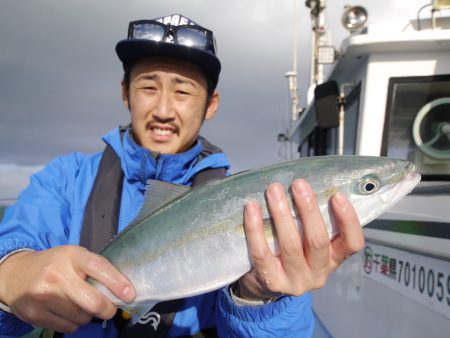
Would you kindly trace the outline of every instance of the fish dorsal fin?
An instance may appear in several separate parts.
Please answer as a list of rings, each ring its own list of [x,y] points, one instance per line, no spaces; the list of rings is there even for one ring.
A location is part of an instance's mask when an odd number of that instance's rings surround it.
[[[138,215],[135,220],[135,222],[139,222],[139,220],[143,219],[154,213],[154,212],[172,201],[188,192],[191,188],[187,186],[180,185],[157,180],[149,179],[147,182],[147,190],[144,199],[144,203]]]

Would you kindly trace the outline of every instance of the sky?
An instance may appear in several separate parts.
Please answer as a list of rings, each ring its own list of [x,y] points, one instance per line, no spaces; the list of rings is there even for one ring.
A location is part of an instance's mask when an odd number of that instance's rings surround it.
[[[214,31],[218,46],[218,56],[223,65],[218,88],[221,94],[221,103],[218,113],[214,119],[205,123],[201,134],[220,147],[229,155],[233,172],[256,168],[285,159],[283,149],[277,141],[277,135],[288,127],[290,108],[288,84],[284,74],[292,69],[292,56],[294,12],[294,0],[130,0],[126,1],[50,0],[31,1],[21,0],[0,0],[0,205],[14,198],[26,185],[30,174],[40,169],[56,156],[76,151],[91,153],[99,151],[105,147],[100,138],[111,129],[129,123],[129,114],[121,102],[120,82],[122,77],[122,68],[114,50],[116,43],[125,37],[129,20],[148,19],[179,13]],[[369,11],[369,23],[407,15],[414,18],[418,9],[429,1],[417,0],[362,0],[356,3],[343,0],[327,0],[327,26],[332,30],[332,42],[336,47],[347,34],[340,24],[341,14],[345,4],[362,5]],[[303,104],[308,85],[311,39],[311,27],[308,10],[302,0],[298,0],[297,24],[300,97]]]

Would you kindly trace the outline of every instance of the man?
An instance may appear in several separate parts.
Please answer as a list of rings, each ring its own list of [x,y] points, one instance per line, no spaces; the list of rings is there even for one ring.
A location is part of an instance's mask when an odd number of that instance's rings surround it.
[[[104,152],[89,156],[77,153],[58,158],[31,178],[29,187],[21,194],[17,203],[6,212],[0,231],[0,334],[20,335],[31,330],[31,325],[66,333],[66,337],[106,337],[127,336],[128,326],[119,324],[122,319],[105,322],[116,314],[116,306],[84,280],[90,276],[105,285],[115,296],[130,303],[136,296],[133,285],[107,261],[100,256],[80,246],[80,242],[91,249],[99,245],[87,235],[101,228],[97,222],[90,222],[90,217],[96,217],[100,212],[95,208],[100,202],[117,200],[118,232],[122,231],[135,217],[143,203],[146,181],[151,178],[191,186],[201,173],[229,169],[228,160],[221,150],[198,136],[203,121],[213,118],[219,105],[219,95],[216,89],[220,71],[213,33],[179,14],[168,17],[130,23],[128,38],[119,42],[116,50],[125,70],[122,85],[123,102],[131,115],[131,127],[113,130],[103,138],[107,146]],[[314,327],[309,291],[324,285],[327,277],[347,257],[360,249],[363,244],[362,232],[355,212],[344,196],[338,194],[332,197],[333,208],[342,234],[330,243],[313,191],[305,180],[297,180],[292,187],[292,194],[304,227],[304,241],[297,230],[284,191],[280,184],[274,183],[267,190],[267,202],[275,224],[281,252],[276,256],[270,251],[263,232],[261,210],[255,203],[247,203],[244,214],[245,231],[254,268],[235,284],[218,291],[186,299],[169,309],[176,314],[158,334],[169,337],[190,336],[202,331],[206,335],[214,335],[216,331],[223,337],[262,337],[266,336],[295,337],[310,336]],[[106,172],[115,172],[111,161],[119,164],[120,179],[114,184],[107,183],[108,192],[99,199],[96,195]],[[156,336],[147,325],[141,336]],[[132,329],[140,330],[143,326],[136,324]],[[134,337],[141,337],[136,333],[130,333]]]

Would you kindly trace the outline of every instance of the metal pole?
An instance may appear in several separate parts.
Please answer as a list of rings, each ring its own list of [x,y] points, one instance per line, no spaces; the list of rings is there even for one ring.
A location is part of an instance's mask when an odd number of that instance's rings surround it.
[[[289,76],[290,76],[289,81],[291,96],[292,103],[291,120],[292,122],[297,120],[298,116],[299,108],[299,101],[297,79],[297,60],[298,38],[298,0],[294,0],[294,14],[293,21],[294,19],[293,28],[293,56],[292,54],[293,69]]]
[[[338,150],[337,154],[339,155],[343,155],[344,153],[344,123],[345,113],[344,104],[342,103],[340,103],[339,119],[338,138]],[[341,96],[340,101],[342,97],[343,96]]]
[[[306,2],[306,5],[311,9],[312,27],[313,31],[312,52],[312,62],[311,83],[315,85],[319,84],[323,82],[323,66],[319,64],[318,55],[322,37],[325,33],[324,28],[324,12],[326,8],[326,0],[311,0]]]
[[[297,73],[297,60],[298,32],[298,0],[293,0],[294,4],[293,29],[293,71],[296,75]]]
[[[338,139],[338,147],[337,154],[340,155],[344,155],[344,146],[345,124],[345,111],[346,95],[345,93],[347,88],[352,88],[357,84],[354,82],[350,82],[348,83],[344,83],[340,85],[339,106],[340,106],[339,115]]]
[[[435,15],[436,9],[434,8],[432,8],[431,13],[432,30],[435,30],[436,28],[436,19]]]

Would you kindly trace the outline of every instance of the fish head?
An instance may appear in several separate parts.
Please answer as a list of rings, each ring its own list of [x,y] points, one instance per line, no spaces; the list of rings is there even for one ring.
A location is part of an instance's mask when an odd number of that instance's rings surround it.
[[[379,164],[369,165],[358,172],[357,170],[347,190],[349,198],[353,205],[359,217],[361,224],[365,225],[393,206],[405,196],[411,192],[420,181],[421,177],[416,171],[414,164],[408,161],[385,158],[379,158]]]
[[[367,157],[362,161],[358,160],[358,164],[349,164],[346,169],[336,176],[337,183],[333,191],[340,191],[345,194],[353,206],[358,216],[361,226],[364,226],[379,216],[393,206],[413,190],[416,185],[420,182],[421,176],[417,173],[414,165],[410,161],[378,157]],[[334,237],[339,231],[334,217],[330,214],[331,231],[330,236]],[[352,158],[347,159],[351,162]]]

